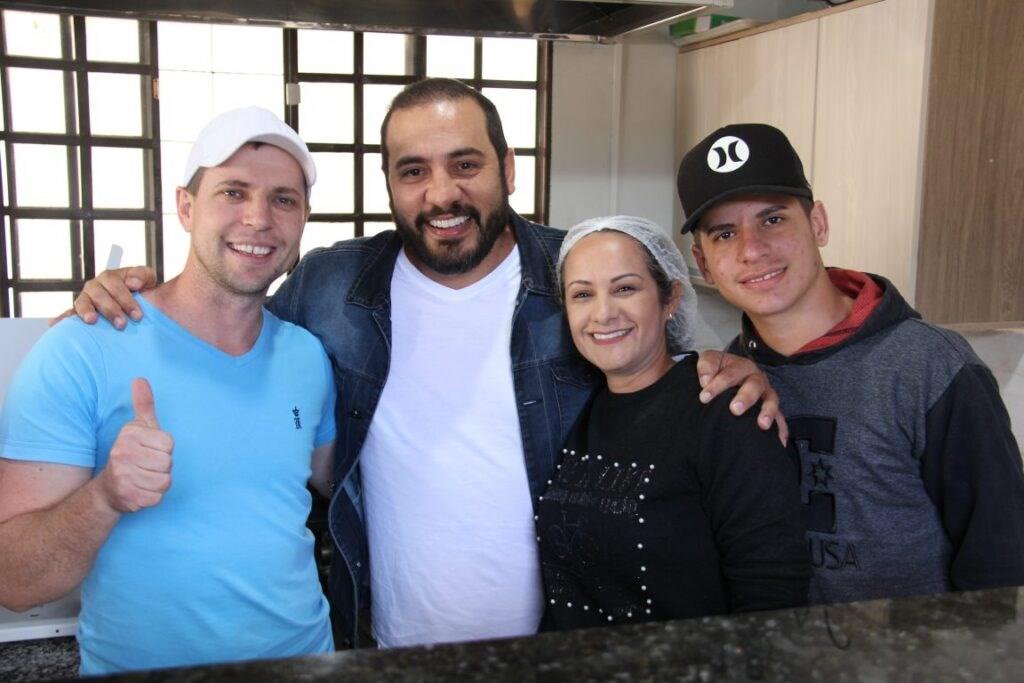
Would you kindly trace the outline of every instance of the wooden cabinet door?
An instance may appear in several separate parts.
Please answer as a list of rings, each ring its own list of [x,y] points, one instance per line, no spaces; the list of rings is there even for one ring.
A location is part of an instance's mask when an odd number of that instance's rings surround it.
[[[890,0],[824,16],[819,20],[812,188],[828,209],[831,227],[830,242],[823,252],[825,263],[875,272],[891,279],[908,301],[914,302],[918,228],[920,221],[923,129],[931,0]]]

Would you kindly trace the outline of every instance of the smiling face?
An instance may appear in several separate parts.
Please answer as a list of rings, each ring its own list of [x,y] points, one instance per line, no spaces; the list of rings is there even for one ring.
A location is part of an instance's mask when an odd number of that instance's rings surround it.
[[[693,254],[705,279],[716,286],[725,299],[745,312],[759,329],[763,323],[785,320],[790,321],[814,316],[816,302],[832,290],[818,249],[828,242],[828,220],[823,205],[817,201],[808,213],[797,197],[785,195],[756,195],[741,196],[721,202],[707,211],[702,217],[694,238]]]
[[[269,285],[295,262],[308,209],[305,199],[305,180],[300,166],[290,154],[273,145],[248,143],[220,165],[205,169],[194,194],[183,188],[177,189],[177,209],[182,224],[191,235],[191,244],[186,269],[191,275],[206,280],[227,293],[248,297],[263,297]]]
[[[439,281],[480,278],[491,270],[508,254],[513,242],[507,227],[509,219],[508,195],[514,190],[514,164],[511,150],[500,160],[488,136],[484,112],[472,99],[443,100],[398,110],[392,113],[386,133],[388,152],[387,181],[393,217],[411,260],[431,277]]]
[[[666,338],[666,322],[678,303],[679,290],[678,283],[666,301],[651,273],[642,246],[628,235],[614,231],[599,231],[582,238],[565,257],[563,268],[564,300],[572,337],[577,348],[586,359],[604,372],[610,390],[617,393],[636,391],[656,382],[672,365]]]

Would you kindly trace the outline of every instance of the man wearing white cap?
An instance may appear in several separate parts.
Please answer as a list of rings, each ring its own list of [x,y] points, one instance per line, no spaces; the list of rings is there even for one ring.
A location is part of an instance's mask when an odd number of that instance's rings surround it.
[[[270,111],[247,107],[218,116],[198,136],[177,194],[177,213],[192,241],[186,265],[179,277],[136,297],[146,316],[122,333],[106,322],[90,326],[73,317],[52,328],[34,348],[14,378],[0,421],[0,604],[19,610],[50,601],[83,584],[78,638],[84,674],[332,651],[328,604],[320,589],[306,522],[311,503],[307,480],[320,487],[335,435],[333,381],[327,357],[315,337],[262,309],[269,284],[295,262],[316,169],[305,143]]]

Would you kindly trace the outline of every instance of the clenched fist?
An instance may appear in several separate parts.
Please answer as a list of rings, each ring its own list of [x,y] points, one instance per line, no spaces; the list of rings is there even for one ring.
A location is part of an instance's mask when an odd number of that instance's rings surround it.
[[[171,484],[171,475],[173,440],[170,434],[161,430],[156,418],[154,398],[148,380],[137,377],[132,384],[132,399],[134,419],[124,425],[111,449],[107,464],[97,479],[104,498],[110,507],[120,512],[132,512],[159,504]]]

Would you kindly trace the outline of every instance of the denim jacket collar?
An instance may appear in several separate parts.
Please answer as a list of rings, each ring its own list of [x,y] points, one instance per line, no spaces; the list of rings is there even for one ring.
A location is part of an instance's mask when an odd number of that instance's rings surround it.
[[[390,299],[390,284],[397,257],[403,243],[397,231],[387,231],[372,238],[365,244],[370,254],[350,289],[346,301],[368,308],[378,309],[387,305]],[[529,292],[553,297],[556,292],[555,264],[559,244],[539,238],[535,225],[513,212],[510,222],[520,254],[522,273],[522,287]]]
[[[517,245],[520,251],[522,274],[522,287],[529,292],[549,296],[555,296],[557,291],[555,267],[561,240],[554,241],[540,237],[538,226],[513,213],[510,223],[515,234]]]
[[[390,283],[399,252],[402,247],[402,240],[396,230],[382,232],[370,239],[366,245],[370,254],[354,281],[349,291],[346,302],[369,308],[378,309],[387,305],[390,299]]]

